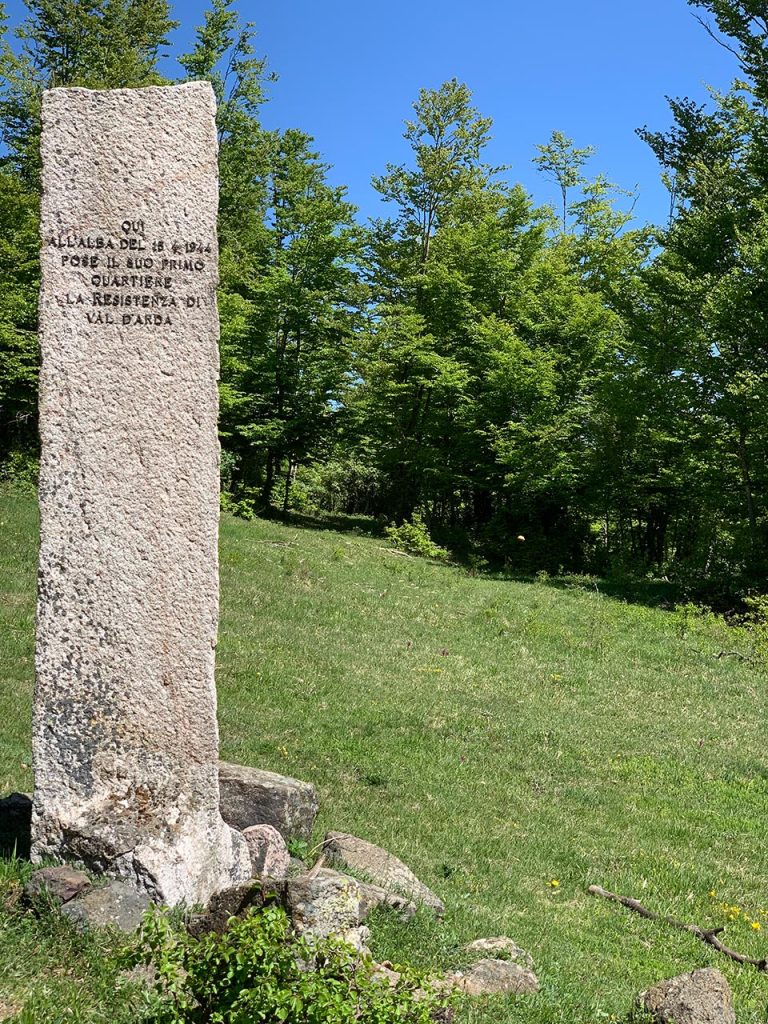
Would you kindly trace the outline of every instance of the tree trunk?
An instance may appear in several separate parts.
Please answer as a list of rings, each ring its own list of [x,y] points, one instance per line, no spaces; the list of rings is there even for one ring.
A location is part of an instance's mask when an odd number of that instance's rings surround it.
[[[753,486],[746,444],[747,434],[746,427],[739,427],[738,452],[743,488],[744,488],[748,518],[751,550],[754,554],[757,547],[757,519],[755,507]]]

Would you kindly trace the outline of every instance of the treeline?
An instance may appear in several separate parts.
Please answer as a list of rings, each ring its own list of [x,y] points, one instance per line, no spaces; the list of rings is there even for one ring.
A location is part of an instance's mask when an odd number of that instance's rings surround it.
[[[674,100],[668,132],[640,131],[659,159],[670,197],[669,222],[661,227],[635,225],[629,196],[587,168],[593,154],[557,132],[536,150],[535,163],[559,188],[558,209],[535,206],[526,191],[484,160],[492,122],[473,107],[470,89],[454,80],[420,93],[404,131],[412,156],[372,179],[391,216],[364,225],[303,132],[265,130],[259,116],[270,72],[229,0],[213,0],[191,52],[177,57],[185,79],[210,79],[219,99],[221,293],[221,424],[223,489],[229,506],[245,514],[276,509],[370,515],[398,523],[423,520],[434,538],[456,553],[523,570],[667,574],[694,593],[725,601],[766,588],[768,519],[768,7],[754,0],[688,0],[740,62],[740,80],[706,107]],[[33,476],[36,454],[39,117],[41,90],[49,86],[129,87],[164,83],[158,67],[174,25],[168,0],[28,0],[28,18],[13,41],[6,25],[0,58],[0,129],[5,148],[0,165],[0,457],[6,477]]]

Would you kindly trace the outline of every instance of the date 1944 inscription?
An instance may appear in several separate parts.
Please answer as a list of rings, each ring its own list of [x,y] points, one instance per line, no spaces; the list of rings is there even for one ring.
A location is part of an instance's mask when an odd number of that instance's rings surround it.
[[[59,234],[48,239],[48,248],[64,269],[72,271],[72,286],[54,298],[58,306],[81,311],[88,323],[133,326],[160,326],[172,324],[177,311],[214,304],[214,287],[210,277],[212,246],[209,242],[186,239],[149,239],[142,220],[125,220],[116,234]]]

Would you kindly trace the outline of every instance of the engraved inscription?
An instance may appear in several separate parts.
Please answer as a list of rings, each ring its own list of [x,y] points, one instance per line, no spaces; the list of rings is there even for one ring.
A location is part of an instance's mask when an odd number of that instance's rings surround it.
[[[215,269],[215,255],[211,242],[199,239],[152,237],[143,220],[124,220],[114,234],[62,233],[48,238],[48,249],[67,271],[71,271],[71,286],[55,296],[57,306],[81,313],[90,324],[154,327],[172,324],[179,310],[213,306],[214,290],[210,274]]]

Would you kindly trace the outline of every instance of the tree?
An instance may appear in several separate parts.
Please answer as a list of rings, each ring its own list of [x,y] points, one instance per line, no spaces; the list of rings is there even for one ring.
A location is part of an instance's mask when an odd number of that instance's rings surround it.
[[[568,196],[570,191],[585,182],[581,172],[585,163],[594,154],[594,149],[590,147],[579,149],[575,147],[574,142],[559,131],[554,131],[548,143],[536,146],[539,154],[534,160],[541,172],[555,181],[560,190],[562,199],[562,229],[565,234],[567,229]]]
[[[13,457],[15,466],[34,456],[37,444],[37,295],[39,279],[38,224],[40,177],[39,139],[42,90],[53,86],[116,87],[160,84],[157,61],[175,23],[170,18],[168,0],[28,0],[28,16],[15,33],[20,47],[11,46],[4,7],[0,6],[0,139],[4,148],[0,163],[0,222],[4,231],[0,248],[0,426],[0,464]]]
[[[417,266],[427,263],[434,233],[454,205],[485,180],[488,171],[480,163],[480,155],[489,139],[491,119],[482,117],[471,104],[471,93],[467,86],[454,79],[444,83],[436,90],[421,89],[418,100],[414,103],[415,119],[406,121],[404,136],[413,151],[413,165],[388,165],[385,175],[373,178],[374,188],[397,207],[396,229],[407,239],[415,243]]]

